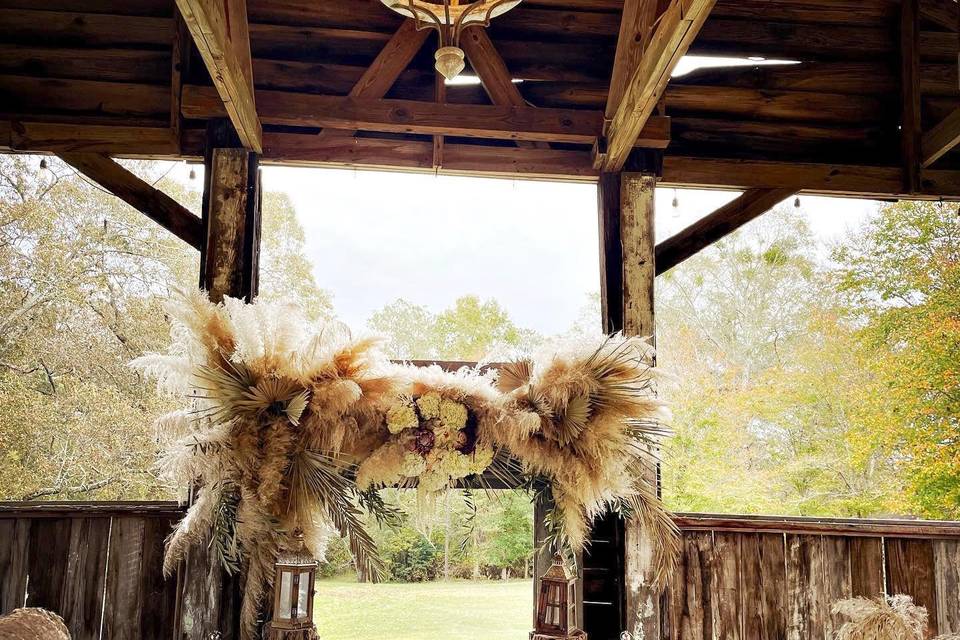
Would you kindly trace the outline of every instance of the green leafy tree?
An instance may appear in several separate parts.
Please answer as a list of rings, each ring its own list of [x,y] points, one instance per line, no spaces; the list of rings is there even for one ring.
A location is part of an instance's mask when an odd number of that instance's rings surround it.
[[[368,322],[371,329],[389,337],[388,349],[392,357],[410,359],[477,360],[506,355],[514,350],[529,348],[541,340],[536,333],[516,326],[507,313],[495,300],[481,301],[477,296],[467,295],[457,299],[453,306],[435,315],[425,308],[401,299],[387,305],[373,314]]]
[[[960,224],[957,205],[927,202],[902,202],[885,206],[877,217],[833,253],[842,270],[838,286],[859,313],[861,342],[873,352],[866,368],[878,378],[877,392],[870,400],[872,415],[863,438],[883,443],[889,456],[896,461],[909,492],[908,506],[929,517],[960,518],[960,309]]]

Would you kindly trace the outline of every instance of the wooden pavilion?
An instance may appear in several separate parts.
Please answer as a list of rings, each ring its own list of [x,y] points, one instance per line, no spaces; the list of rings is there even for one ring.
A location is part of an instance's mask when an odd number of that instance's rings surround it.
[[[256,295],[259,234],[259,163],[352,167],[597,182],[604,322],[607,330],[652,335],[654,277],[798,192],[874,198],[960,199],[960,78],[958,74],[958,6],[956,0],[526,0],[486,28],[468,28],[461,42],[475,84],[445,84],[432,69],[435,37],[373,0],[0,0],[0,149],[56,155],[200,251],[201,281],[214,297]],[[598,523],[581,568],[580,613],[591,639],[611,640],[627,629],[637,638],[822,639],[837,628],[828,603],[842,596],[905,592],[930,609],[930,634],[960,631],[960,524],[692,516],[677,518],[685,534],[683,570],[665,594],[646,590],[646,545],[636,530],[613,518]],[[235,636],[237,588],[201,557],[184,566],[176,581],[163,581],[158,570],[162,540],[182,511],[173,504],[5,505],[0,511],[0,613],[27,603],[62,612],[77,638],[207,638]],[[658,246],[653,239],[655,185],[742,189],[740,197]],[[206,167],[202,215],[197,215],[124,169],[112,157],[201,160]],[[775,64],[720,67],[670,77],[685,55],[725,57]]]

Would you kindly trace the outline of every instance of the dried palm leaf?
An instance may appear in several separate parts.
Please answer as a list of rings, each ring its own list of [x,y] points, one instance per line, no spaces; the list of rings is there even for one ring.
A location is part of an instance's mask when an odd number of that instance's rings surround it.
[[[586,427],[591,414],[590,398],[584,394],[570,399],[564,411],[556,422],[556,439],[561,446],[567,446],[577,440]]]
[[[496,385],[498,390],[503,393],[509,393],[529,383],[532,375],[533,367],[532,361],[528,359],[524,359],[507,363],[500,367]]]
[[[375,543],[362,524],[360,511],[352,501],[355,486],[347,477],[343,464],[333,458],[314,451],[304,450],[294,456],[289,469],[289,483],[290,513],[297,514],[307,510],[308,505],[317,504],[322,507],[336,529],[347,539],[358,568],[367,574],[379,579],[383,576],[384,570],[382,562],[378,556]]]

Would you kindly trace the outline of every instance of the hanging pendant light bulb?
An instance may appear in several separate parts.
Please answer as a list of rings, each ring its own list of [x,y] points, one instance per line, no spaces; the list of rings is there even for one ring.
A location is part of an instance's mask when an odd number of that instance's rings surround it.
[[[195,170],[192,166],[189,173],[189,179],[191,180],[195,180],[196,178],[196,172]]]
[[[679,207],[678,191],[675,188],[672,203],[672,207],[676,209],[677,208]]]
[[[799,196],[797,196],[794,201],[794,207],[798,209],[801,207],[801,202]]]
[[[435,54],[435,69],[449,81],[456,77],[465,67],[464,51],[458,46],[463,29],[469,26],[487,27],[491,19],[504,13],[518,5],[522,0],[381,0],[382,3],[392,10],[414,20],[418,30],[426,28],[436,29],[439,33],[440,45]]]
[[[44,170],[48,168],[48,164],[46,158],[41,158],[39,165],[40,169]]]

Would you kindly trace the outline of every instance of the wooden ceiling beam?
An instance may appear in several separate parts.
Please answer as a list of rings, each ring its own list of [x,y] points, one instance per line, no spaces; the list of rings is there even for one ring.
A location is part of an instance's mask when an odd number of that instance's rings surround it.
[[[600,134],[603,114],[597,111],[526,107],[450,104],[402,100],[377,100],[268,91],[260,91],[259,96],[260,115],[264,123],[274,125],[435,135],[590,144]],[[222,116],[223,108],[210,88],[185,85],[182,100],[183,113],[186,118],[203,119]],[[641,142],[645,147],[665,148],[669,141],[669,118],[652,118],[641,134]]]
[[[262,151],[262,131],[256,108],[246,5],[245,0],[176,0],[177,5],[211,76],[225,108],[242,144],[247,148],[258,153]]]
[[[513,80],[509,70],[490,38],[485,28],[473,27],[462,34],[460,44],[487,94],[494,105],[507,106],[526,106],[526,102]],[[518,146],[527,146],[535,148],[548,148],[547,143],[518,141]]]
[[[348,96],[356,98],[379,99],[385,96],[401,74],[405,71],[413,59],[422,47],[430,32],[426,29],[418,30],[413,19],[407,19],[400,26],[388,42],[350,90]],[[319,134],[324,137],[331,135],[352,135],[354,131],[340,131],[333,129],[326,129]]]
[[[922,151],[922,168],[928,168],[939,159],[954,148],[960,143],[960,108],[957,108],[932,129],[923,135],[921,147]]]
[[[202,222],[200,218],[168,196],[144,181],[105,155],[97,153],[79,153],[72,152],[59,154],[63,160],[114,195],[127,203],[199,251],[204,235]]]
[[[649,42],[655,21],[661,9],[662,0],[624,0],[618,37],[605,110],[605,117],[608,122],[613,119],[625,93],[633,72],[641,62],[642,55]]]
[[[656,271],[658,275],[667,271],[766,212],[796,192],[790,188],[754,188],[746,191],[734,200],[668,238],[656,246]]]
[[[623,96],[607,129],[607,149],[604,165],[605,171],[617,171],[622,168],[637,142],[640,133],[663,94],[673,70],[690,46],[710,12],[716,0],[672,0],[660,16],[659,21],[646,47],[623,92]]]
[[[82,125],[50,122],[35,122],[10,121],[2,123],[5,134],[0,141],[0,146],[17,151],[45,152],[52,153],[76,152],[154,156],[171,156],[179,153],[179,147],[169,128],[101,125],[93,124]]]
[[[901,0],[900,42],[901,118],[900,124],[901,144],[901,161],[903,169],[904,187],[905,194],[920,192],[921,152],[922,133],[921,124],[920,53],[919,44],[919,0]]]
[[[950,31],[958,31],[958,5],[956,0],[921,0],[919,8],[919,14],[921,18]]]

